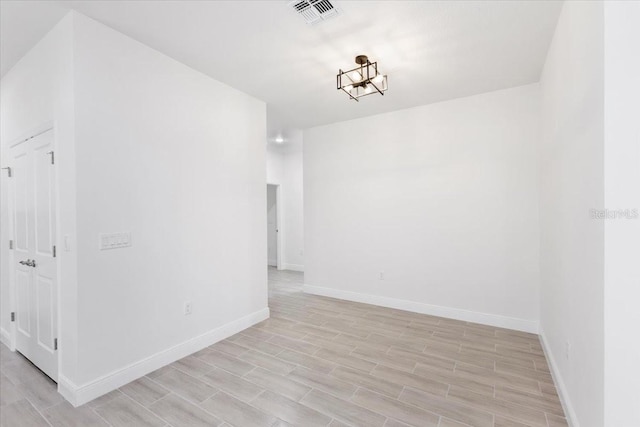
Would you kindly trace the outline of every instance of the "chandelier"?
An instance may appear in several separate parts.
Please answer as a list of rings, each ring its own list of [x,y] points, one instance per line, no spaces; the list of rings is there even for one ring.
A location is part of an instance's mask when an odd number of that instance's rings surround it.
[[[339,70],[337,77],[337,89],[342,90],[349,95],[350,98],[358,102],[361,97],[376,93],[383,95],[387,88],[387,76],[382,74],[378,71],[377,62],[370,62],[366,55],[359,55],[354,59],[358,67],[351,70],[345,71]]]

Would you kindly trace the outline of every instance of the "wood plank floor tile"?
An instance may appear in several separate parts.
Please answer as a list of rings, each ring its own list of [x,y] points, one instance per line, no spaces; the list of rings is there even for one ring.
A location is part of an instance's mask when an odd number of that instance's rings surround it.
[[[352,403],[335,397],[318,390],[313,390],[302,399],[301,403],[331,417],[347,423],[354,426],[370,427],[383,426],[386,420],[386,417],[356,405]]]
[[[64,399],[57,391],[57,384],[47,377],[43,375],[42,376],[20,383],[15,386],[20,393],[22,395],[29,400],[34,407],[39,410],[45,409],[54,405],[61,403]]]
[[[526,378],[537,381],[553,384],[552,378],[550,374],[545,372],[537,371],[533,369],[528,369],[523,367],[502,362],[496,362],[495,369],[497,373],[503,373]]]
[[[201,376],[215,368],[211,365],[206,363],[199,358],[192,356],[188,356],[175,362],[171,365],[172,367],[190,375],[197,377]]]
[[[330,375],[346,382],[360,386],[392,398],[398,398],[404,386],[382,378],[376,377],[362,371],[340,366],[333,370]]]
[[[311,370],[327,374],[337,367],[337,365],[331,362],[312,356],[289,350],[285,350],[277,355],[277,357],[288,362],[299,365]]]
[[[447,399],[483,410],[489,411],[495,414],[499,414],[507,416],[535,426],[545,427],[547,423],[544,412],[490,397],[480,394],[455,386],[451,386],[447,395]]]
[[[85,405],[93,408],[97,408],[112,400],[116,398],[125,395],[119,390],[114,390],[91,401]]]
[[[317,352],[320,348],[319,346],[310,343],[304,340],[296,340],[289,338],[281,336],[276,335],[267,342],[271,343],[280,346],[280,347],[311,355]]]
[[[479,367],[474,365],[470,365],[462,363],[458,363],[455,368],[455,372],[464,377],[483,383],[490,385],[501,384],[521,389],[535,393],[540,393],[540,389],[539,382],[531,379],[510,374],[503,373],[492,370]]]
[[[440,422],[439,427],[472,427],[472,425],[466,424],[461,423],[448,418],[447,418],[442,417]]]
[[[455,360],[448,358],[439,356],[438,350],[429,349],[433,352],[429,353],[419,352],[395,347],[391,347],[387,354],[393,357],[397,357],[419,363],[448,370],[453,371],[455,367]]]
[[[120,396],[95,409],[96,413],[114,427],[129,427],[133,426],[150,427],[163,427],[166,423],[150,411],[127,396]]]
[[[24,398],[24,397],[17,387],[3,374],[0,374],[0,406],[4,406],[18,401]]]
[[[143,377],[120,388],[119,390],[142,405],[144,406],[148,406],[170,393],[169,391],[158,383],[146,377]]]
[[[268,413],[293,425],[299,426],[318,427],[325,427],[332,419],[331,417],[323,414],[307,406],[301,404],[276,393],[270,391],[266,391],[252,401],[252,405]]]
[[[436,427],[441,419],[438,415],[423,410],[411,405],[384,396],[360,387],[351,400],[355,403],[372,411],[391,418],[397,419],[412,426],[421,427]]]
[[[302,367],[298,367],[287,376],[287,378],[316,389],[323,391],[344,399],[351,397],[357,388],[356,386],[325,374],[310,370]]]
[[[322,348],[315,353],[314,356],[334,363],[341,366],[348,367],[366,372],[369,372],[378,365],[377,363],[354,357],[353,356],[332,350]]]
[[[184,373],[180,371],[174,370],[158,377],[153,380],[165,388],[193,402],[202,402],[218,391],[201,380]]]
[[[410,387],[405,387],[398,400],[408,403],[449,419],[476,427],[493,427],[494,417],[492,413],[481,410],[462,404],[453,402],[444,398],[440,398]]]
[[[54,427],[108,427],[108,424],[94,411],[87,405],[75,408],[66,401],[45,410],[42,413],[50,424]]]
[[[205,363],[224,369],[234,374],[241,376],[255,368],[255,365],[223,352],[214,351],[210,351],[200,357]]]
[[[373,369],[374,370],[370,373],[375,377],[381,378],[395,383],[399,385],[408,386],[439,396],[446,396],[449,386],[450,385],[425,377],[380,365]]]
[[[168,423],[173,427],[214,427],[222,424],[222,420],[216,417],[197,406],[183,399],[176,395],[171,394],[163,398],[150,406],[148,409]]]
[[[298,401],[311,390],[311,387],[304,385],[285,377],[261,368],[257,368],[247,374],[246,374],[244,378],[260,387],[273,391],[293,400]]]
[[[264,340],[257,339],[243,334],[237,334],[230,338],[236,344],[248,350],[252,349],[258,351],[268,354],[273,355],[280,353],[284,348]]]
[[[385,423],[384,427],[410,427],[409,425],[400,421],[396,420],[392,418],[388,418],[386,423]],[[441,427],[440,424],[439,427]]]
[[[229,354],[233,356],[238,356],[243,353],[247,351],[247,348],[241,346],[234,342],[229,339],[217,343],[209,347],[211,350],[220,351]]]
[[[416,360],[411,358],[398,355],[390,355],[388,352],[392,350],[385,350],[383,351],[375,349],[362,347],[358,347],[350,353],[352,356],[392,368],[409,372],[413,371],[416,365]]]
[[[29,401],[25,399],[22,399],[2,407],[0,410],[0,425],[4,426],[49,427],[49,423],[42,417]]]
[[[273,425],[277,420],[277,418],[231,396],[223,392],[219,392],[199,405],[199,406],[211,414],[225,421],[234,426],[251,427],[263,427]]]
[[[435,368],[418,363],[413,373],[420,376],[451,385],[455,385],[461,387],[466,388],[472,391],[490,396],[494,396],[494,385],[486,383],[490,381],[479,381],[472,377],[467,377],[456,372]]]
[[[494,426],[495,427],[532,427],[528,424],[526,424],[522,422],[515,421],[506,417],[499,415],[495,415]]]
[[[562,417],[564,417],[564,412],[558,398],[554,396],[544,395],[540,395],[535,393],[531,393],[510,387],[501,385],[497,385],[495,391],[495,398],[537,409]]]
[[[268,355],[264,353],[252,350],[248,351],[237,357],[254,365],[283,375],[292,371],[297,366],[294,364],[283,360],[277,357]]]
[[[253,383],[219,368],[214,368],[212,371],[202,376],[200,379],[204,382],[212,387],[223,391],[241,400],[248,402],[260,394],[264,389]]]

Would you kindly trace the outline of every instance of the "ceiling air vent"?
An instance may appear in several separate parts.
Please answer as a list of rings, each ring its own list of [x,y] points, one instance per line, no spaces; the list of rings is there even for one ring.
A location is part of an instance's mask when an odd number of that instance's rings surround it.
[[[299,15],[303,17],[308,24],[313,24],[318,22],[335,16],[339,14],[339,9],[334,6],[329,0],[294,0],[289,3],[289,6],[293,8]]]

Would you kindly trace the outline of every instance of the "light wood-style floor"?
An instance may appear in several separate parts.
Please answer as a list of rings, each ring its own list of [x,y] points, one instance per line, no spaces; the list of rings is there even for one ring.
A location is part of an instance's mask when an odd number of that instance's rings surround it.
[[[458,427],[463,426],[567,426],[540,342],[536,335],[304,294],[299,290],[303,280],[302,273],[269,270],[271,319],[144,377],[79,408],[73,408],[56,392],[54,384],[18,354],[0,345],[0,409],[2,426],[213,426],[260,427],[283,426],[383,426],[387,427],[418,426]]]

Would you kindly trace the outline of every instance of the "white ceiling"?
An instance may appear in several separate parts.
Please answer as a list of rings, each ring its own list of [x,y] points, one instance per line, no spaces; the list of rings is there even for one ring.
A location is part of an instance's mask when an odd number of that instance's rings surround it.
[[[554,1],[333,1],[342,11],[341,16],[310,26],[286,6],[289,1],[48,1],[1,1],[0,60],[2,76],[70,9],[74,9],[140,41],[212,77],[268,102],[270,137],[294,128],[303,128],[521,85],[538,81],[562,3]],[[339,68],[352,68],[357,54],[367,54],[389,77],[389,90],[384,96],[372,95],[358,102],[350,101],[345,94],[336,90],[336,74]]]

